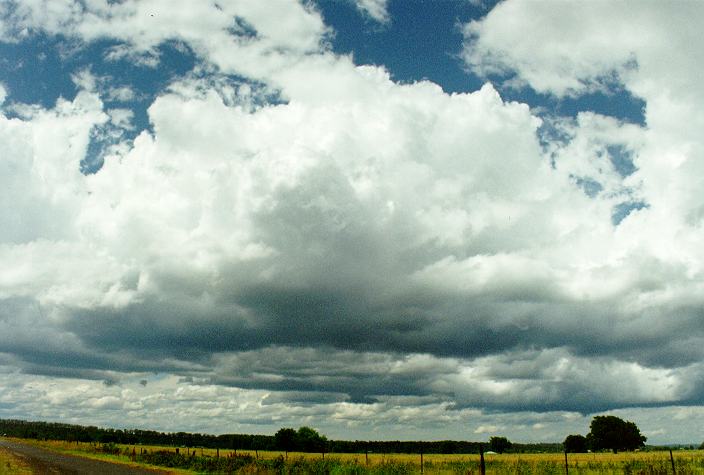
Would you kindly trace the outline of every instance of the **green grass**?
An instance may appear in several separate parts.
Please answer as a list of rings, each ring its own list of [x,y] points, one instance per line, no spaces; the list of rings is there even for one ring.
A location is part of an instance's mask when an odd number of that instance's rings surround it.
[[[288,453],[260,451],[256,454],[252,451],[240,451],[220,450],[218,458],[214,449],[190,449],[180,448],[177,455],[175,447],[136,446],[87,444],[83,443],[23,441],[61,452],[120,463],[166,469],[175,474],[210,473],[274,474],[385,475],[420,474],[420,454],[369,454],[368,461],[364,454],[326,454],[324,460],[321,454]],[[669,453],[665,451],[650,452],[569,454],[568,459],[570,475],[595,475],[628,474],[671,475],[672,471]],[[565,473],[564,454],[504,454],[485,456],[487,475],[544,475]],[[479,474],[479,454],[457,455],[426,454],[424,458],[424,475]],[[674,455],[678,475],[704,474],[704,451],[676,451]]]
[[[28,465],[21,459],[15,456],[7,450],[0,448],[0,475],[25,475],[32,474],[32,472]]]

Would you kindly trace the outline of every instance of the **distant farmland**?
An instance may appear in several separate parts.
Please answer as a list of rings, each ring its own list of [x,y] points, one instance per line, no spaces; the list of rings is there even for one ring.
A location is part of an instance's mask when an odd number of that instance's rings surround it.
[[[60,441],[38,441],[25,439],[29,443],[61,452],[118,462],[180,469],[179,473],[337,474],[371,474],[375,475],[428,474],[481,474],[479,454],[414,454],[348,453],[344,454],[328,453],[320,454],[272,451],[228,450],[163,446],[88,443]],[[599,474],[673,474],[669,452],[661,450],[644,452],[568,454],[567,468],[570,474],[594,475]],[[485,459],[486,473],[499,475],[518,474],[561,474],[566,472],[564,455],[555,453],[523,454],[486,454]],[[704,450],[676,451],[673,456],[676,474],[695,474],[704,473]]]
[[[237,434],[215,435],[110,429],[55,423],[0,420],[0,434],[55,451],[116,462],[183,470],[178,473],[343,474],[481,474],[479,449],[487,444],[478,442],[442,441],[432,442],[329,441],[323,437],[318,451],[312,452],[277,450],[277,445],[285,442],[275,436]],[[671,458],[671,452],[652,448],[639,452],[563,454],[561,443],[548,444],[512,444],[511,453],[500,454],[488,453],[484,455],[486,473],[491,474],[622,474],[672,474],[674,469],[676,474],[704,474],[704,450],[675,450]]]

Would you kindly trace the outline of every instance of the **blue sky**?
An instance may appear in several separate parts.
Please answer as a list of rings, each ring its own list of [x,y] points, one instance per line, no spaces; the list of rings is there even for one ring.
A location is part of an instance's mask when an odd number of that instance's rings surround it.
[[[704,202],[701,197],[704,151],[700,136],[704,91],[700,85],[698,29],[704,10],[699,4],[535,2],[525,1],[276,0],[270,4],[240,0],[214,2],[13,0],[0,6],[0,199],[2,203],[0,298],[0,416],[167,430],[272,433],[281,426],[312,425],[333,438],[444,439],[484,440],[495,434],[523,441],[561,441],[569,433],[585,433],[593,414],[613,413],[637,422],[652,443],[701,442],[704,412],[701,237]]]

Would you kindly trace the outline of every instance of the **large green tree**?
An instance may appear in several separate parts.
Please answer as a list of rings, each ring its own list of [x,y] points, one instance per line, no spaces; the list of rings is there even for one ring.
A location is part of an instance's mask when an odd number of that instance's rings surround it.
[[[275,444],[278,449],[283,451],[322,452],[326,450],[327,438],[319,434],[316,430],[309,427],[300,427],[297,431],[291,428],[282,428],[277,431],[275,435]]]
[[[585,436],[577,434],[578,435],[568,435],[563,443],[563,445],[565,452],[576,453],[584,453],[588,451],[587,444],[587,439]]]
[[[292,428],[280,428],[276,433],[274,437],[275,441],[276,448],[283,451],[288,452],[296,450],[297,446],[297,435],[296,431]]]
[[[299,427],[297,434],[297,441],[301,451],[308,452],[324,452],[326,448],[327,438],[321,435],[315,430],[309,427]]]
[[[489,442],[490,450],[499,453],[503,453],[512,447],[512,443],[505,437],[492,436]]]
[[[590,432],[587,436],[587,442],[589,447],[593,450],[602,450],[606,449],[611,450],[615,453],[619,450],[634,450],[643,446],[647,438],[641,434],[635,423],[621,419],[615,416],[595,416],[590,425]]]

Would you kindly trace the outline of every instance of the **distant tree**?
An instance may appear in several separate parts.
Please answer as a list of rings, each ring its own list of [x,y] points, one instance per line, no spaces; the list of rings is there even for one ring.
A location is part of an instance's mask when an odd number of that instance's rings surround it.
[[[302,451],[307,452],[321,452],[325,451],[327,441],[326,437],[321,435],[315,430],[309,427],[303,427],[299,428],[296,434],[297,444]]]
[[[503,453],[512,447],[512,443],[505,437],[501,437],[493,436],[489,440],[490,450],[499,453]]]
[[[587,437],[580,435],[568,435],[565,440],[563,444],[564,450],[571,453],[583,453],[587,452]]]
[[[276,433],[274,437],[275,439],[275,445],[277,449],[288,452],[293,451],[297,448],[297,432],[292,428],[280,428]]]
[[[641,434],[635,423],[621,419],[615,416],[595,416],[590,425],[590,432],[587,436],[587,442],[589,447],[593,450],[602,450],[607,449],[611,450],[615,453],[619,450],[634,450],[643,446],[647,438]]]

